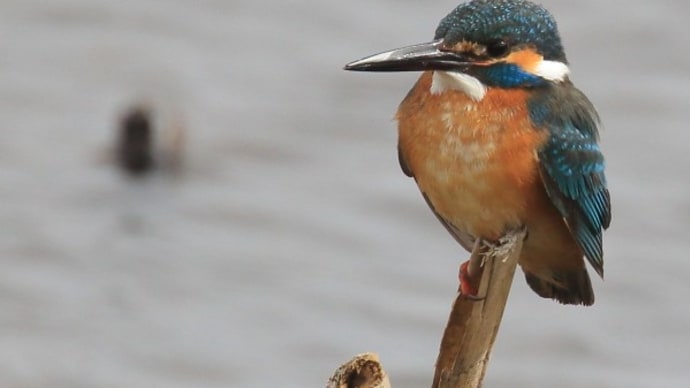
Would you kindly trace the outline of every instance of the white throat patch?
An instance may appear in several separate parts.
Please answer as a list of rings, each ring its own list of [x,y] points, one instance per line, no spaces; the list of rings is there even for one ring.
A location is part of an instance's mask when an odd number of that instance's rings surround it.
[[[442,71],[437,70],[433,72],[431,88],[430,89],[431,94],[437,95],[449,90],[458,90],[464,93],[474,101],[478,101],[482,100],[486,93],[487,89],[477,78],[463,73]]]

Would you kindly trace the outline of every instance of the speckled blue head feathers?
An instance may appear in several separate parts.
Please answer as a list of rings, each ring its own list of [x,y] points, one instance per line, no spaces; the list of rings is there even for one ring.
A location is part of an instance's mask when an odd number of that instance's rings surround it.
[[[567,63],[555,20],[545,8],[529,1],[523,0],[475,0],[460,5],[442,19],[435,33],[435,39],[444,39],[445,43],[450,45],[462,41],[478,42],[483,43],[499,39],[506,41],[512,46],[531,45],[547,60],[552,60]]]

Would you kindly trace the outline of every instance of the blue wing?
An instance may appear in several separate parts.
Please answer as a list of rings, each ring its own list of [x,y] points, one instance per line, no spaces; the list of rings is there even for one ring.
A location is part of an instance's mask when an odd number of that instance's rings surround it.
[[[604,159],[598,144],[598,116],[593,106],[581,92],[569,84],[552,87],[548,94],[535,97],[530,103],[531,116],[534,123],[549,132],[549,139],[538,152],[542,181],[551,200],[566,221],[572,235],[582,250],[585,256],[600,276],[603,276],[602,230],[609,227],[611,217],[610,198],[604,173]]]

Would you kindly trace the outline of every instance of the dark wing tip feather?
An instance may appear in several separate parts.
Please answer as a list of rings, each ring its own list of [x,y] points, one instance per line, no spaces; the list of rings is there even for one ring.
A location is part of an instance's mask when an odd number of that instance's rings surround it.
[[[553,299],[563,304],[591,306],[594,302],[595,298],[590,279],[586,269],[572,271],[562,271],[552,274],[555,281],[544,280],[531,273],[524,271],[526,280],[531,289],[541,297]]]

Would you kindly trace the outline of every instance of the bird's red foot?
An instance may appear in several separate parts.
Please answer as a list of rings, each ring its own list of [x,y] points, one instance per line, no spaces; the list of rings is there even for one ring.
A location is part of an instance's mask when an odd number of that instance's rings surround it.
[[[481,271],[478,276],[472,276],[468,271],[468,267],[470,262],[469,260],[461,264],[459,272],[459,291],[461,295],[468,299],[473,300],[480,300],[484,299],[478,296],[478,289],[479,283],[481,276]]]

